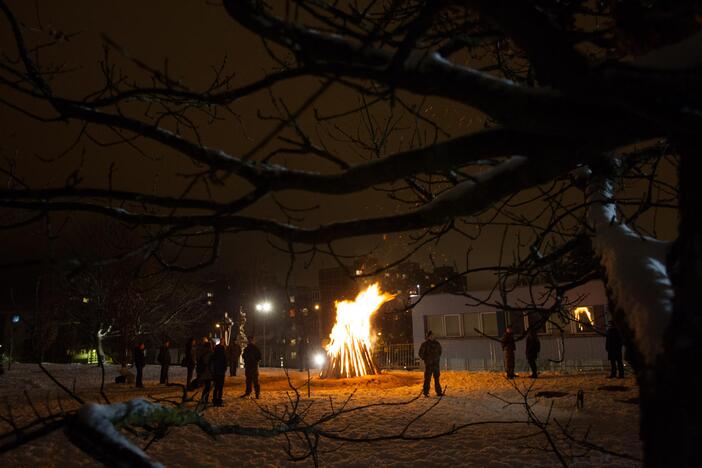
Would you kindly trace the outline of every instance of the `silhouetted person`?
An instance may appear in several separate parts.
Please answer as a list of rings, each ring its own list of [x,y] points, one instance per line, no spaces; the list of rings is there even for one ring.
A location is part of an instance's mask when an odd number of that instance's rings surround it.
[[[224,345],[218,344],[215,348],[210,364],[211,371],[213,376],[214,386],[212,403],[213,402],[214,406],[222,406],[223,402],[223,390],[228,363],[226,349]]]
[[[145,347],[144,343],[138,343],[135,347],[133,352],[133,356],[134,366],[136,369],[136,388],[143,388],[143,369],[145,365],[145,355],[144,351]]]
[[[240,397],[243,398],[250,395],[253,387],[257,400],[260,396],[259,373],[259,362],[261,359],[261,353],[259,349],[255,344],[255,337],[251,335],[248,339],[248,343],[242,355],[244,361],[246,382],[245,393]]]
[[[195,369],[197,361],[196,362],[197,357],[196,342],[195,338],[192,337],[187,340],[185,348],[185,356],[183,360],[183,366],[187,368],[186,385],[186,389],[189,389],[192,381],[193,373]]]
[[[201,402],[207,403],[209,398],[213,377],[211,366],[211,361],[213,354],[212,345],[207,337],[203,337],[201,342],[197,349],[197,360],[196,369],[198,385],[203,385],[203,390],[201,398]]]
[[[425,343],[424,341],[420,347],[419,352],[420,358],[424,361],[425,367],[423,389],[423,395],[428,396],[429,392],[430,382],[433,376],[435,391],[438,397],[442,395],[442,389],[440,383],[440,357],[442,353],[442,349],[440,343],[435,339],[432,330],[427,332]]]
[[[505,333],[501,339],[501,343],[504,355],[504,366],[507,378],[512,380],[516,376],[514,372],[515,364],[515,353],[516,347],[513,334],[511,327],[507,327]]]
[[[534,329],[530,329],[526,339],[526,348],[525,350],[526,358],[531,369],[531,378],[538,378],[537,360],[540,350],[540,341],[538,337],[538,332]]]
[[[237,376],[237,370],[239,365],[239,361],[241,354],[241,347],[238,341],[232,340],[229,346],[229,356],[230,372],[230,376]]]
[[[169,368],[171,363],[170,346],[170,340],[166,339],[161,347],[160,346],[159,353],[157,359],[159,364],[161,365],[160,378],[160,384],[168,384],[168,380]]]
[[[299,366],[299,371],[301,372],[309,369],[309,356],[307,338],[303,336],[304,337],[298,337],[298,354],[297,354]]]
[[[623,379],[624,373],[622,354],[622,348],[623,344],[621,336],[613,321],[610,320],[606,331],[605,340],[605,346],[611,366],[611,370],[609,378],[613,378],[616,376]]]

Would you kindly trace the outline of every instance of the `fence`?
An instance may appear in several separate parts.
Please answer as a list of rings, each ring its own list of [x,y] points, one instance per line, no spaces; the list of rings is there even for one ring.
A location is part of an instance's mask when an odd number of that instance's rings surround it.
[[[375,347],[374,352],[375,363],[382,369],[406,369],[419,367],[419,363],[416,360],[414,354],[414,344],[393,344],[378,346]]]

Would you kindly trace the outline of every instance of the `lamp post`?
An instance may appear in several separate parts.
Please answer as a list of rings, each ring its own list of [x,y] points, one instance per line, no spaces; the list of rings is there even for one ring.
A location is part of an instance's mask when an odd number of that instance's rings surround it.
[[[263,314],[263,361],[265,366],[267,362],[266,359],[266,317],[271,310],[272,310],[272,306],[270,302],[264,301],[256,304],[256,309],[258,312]]]

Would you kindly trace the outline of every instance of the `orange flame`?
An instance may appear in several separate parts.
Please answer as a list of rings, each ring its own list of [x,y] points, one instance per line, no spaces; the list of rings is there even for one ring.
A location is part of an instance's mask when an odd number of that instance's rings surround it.
[[[335,302],[337,314],[336,322],[329,336],[330,342],[325,348],[328,356],[328,365],[322,373],[323,377],[327,376],[348,377],[363,376],[376,371],[372,362],[371,317],[385,302],[392,300],[395,296],[381,291],[378,283],[374,283],[357,295],[354,301],[346,301]]]

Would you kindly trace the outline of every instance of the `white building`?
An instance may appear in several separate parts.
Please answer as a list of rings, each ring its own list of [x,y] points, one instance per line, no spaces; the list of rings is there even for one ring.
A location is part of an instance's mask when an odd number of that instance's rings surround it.
[[[497,291],[480,291],[467,293],[475,299],[461,295],[443,294],[425,296],[413,309],[412,316],[414,350],[416,355],[427,331],[431,330],[442,345],[442,368],[453,370],[494,370],[503,368],[503,354],[499,340],[507,325],[512,326],[516,338],[520,336],[530,323],[536,324],[541,317],[537,311],[529,313],[503,311],[489,305],[475,305],[481,302],[496,303],[505,303],[512,307],[524,307],[532,302],[531,297],[538,301],[543,288],[535,287],[531,289],[524,287],[509,292],[504,302]],[[603,285],[600,281],[593,281],[568,292],[566,303],[574,303],[573,307],[562,311],[563,317],[553,315],[549,321],[538,330],[542,348],[539,357],[539,369],[586,368],[600,368],[608,364],[603,335],[608,319],[607,302]],[[527,366],[524,351],[525,339],[517,341],[516,370],[525,370]],[[539,305],[543,308],[553,305],[551,301]],[[492,338],[482,336],[476,329]],[[564,317],[571,317],[576,320],[569,320]]]

